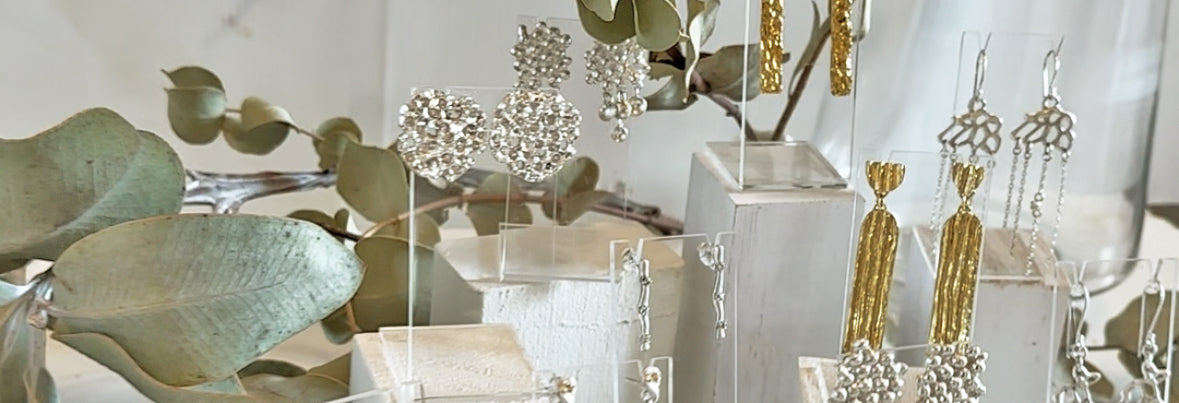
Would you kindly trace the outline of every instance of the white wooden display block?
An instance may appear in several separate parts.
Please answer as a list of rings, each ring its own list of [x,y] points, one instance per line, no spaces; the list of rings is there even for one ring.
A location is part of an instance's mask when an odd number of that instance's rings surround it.
[[[798,361],[799,367],[799,384],[802,390],[802,403],[829,403],[830,392],[836,385],[838,374],[837,368],[838,360],[828,358],[806,357],[800,357]],[[902,377],[904,381],[901,398],[894,403],[917,403],[917,398],[916,382],[923,372],[924,368],[918,367],[909,367],[904,373]]]
[[[1054,257],[1041,253],[1034,266],[1032,276],[1024,276],[1026,269],[1026,249],[1031,237],[1026,232],[1020,233],[1013,249],[1011,231],[1001,229],[987,229],[984,235],[972,341],[988,352],[987,369],[982,378],[988,390],[982,402],[1027,402],[1044,400],[1068,305],[1068,282],[1057,266]],[[900,279],[893,289],[894,297],[890,305],[890,315],[894,315],[896,327],[889,330],[888,338],[894,346],[927,344],[932,294],[936,265],[932,230],[925,226],[908,232],[915,239],[904,253],[925,257],[899,260],[895,273],[900,273]],[[912,365],[923,362],[924,350],[912,349],[897,354],[899,359]],[[1039,250],[1050,250],[1050,244],[1041,238]]]
[[[409,359],[409,328],[385,328],[377,333],[355,334],[351,368],[350,394],[358,394],[378,390],[390,390],[394,393],[372,396],[358,401],[368,403],[413,403],[399,401],[400,389],[409,381],[420,382],[427,396],[475,396],[497,394],[527,394],[533,391],[533,368],[511,327],[506,325],[466,325],[462,326],[443,326],[415,327],[413,331],[413,355],[414,379],[407,379]]]
[[[431,307],[431,324],[498,323],[509,324],[517,331],[520,341],[539,370],[550,370],[611,362],[612,347],[618,347],[623,360],[639,358],[637,350],[639,333],[637,314],[639,287],[636,275],[623,275],[618,283],[562,280],[539,282],[502,282],[498,280],[499,240],[495,235],[442,241],[435,246],[435,261]],[[680,275],[683,260],[666,244],[648,241],[644,246],[643,257],[649,259],[653,279],[651,300],[653,345],[648,357],[670,356],[676,337]],[[587,217],[578,223],[582,229],[594,229],[597,238],[608,246],[609,240],[633,240],[655,236],[639,224],[610,217]],[[563,256],[553,260],[574,262],[594,268],[609,268],[610,262],[608,248],[588,248],[578,251],[583,256]]]
[[[693,158],[684,233],[736,232],[728,255],[735,277],[729,297],[733,306],[729,337],[718,345],[713,333],[713,310],[710,298],[715,277],[694,259],[686,260],[675,357],[676,370],[675,397],[690,402],[732,402],[735,388],[738,402],[797,402],[800,397],[798,359],[802,356],[836,356],[840,345],[845,290],[847,282],[850,236],[859,220],[855,205],[858,195],[846,189],[810,189],[767,191],[740,191],[712,152],[696,153]],[[696,244],[684,243],[685,253],[695,253]]]

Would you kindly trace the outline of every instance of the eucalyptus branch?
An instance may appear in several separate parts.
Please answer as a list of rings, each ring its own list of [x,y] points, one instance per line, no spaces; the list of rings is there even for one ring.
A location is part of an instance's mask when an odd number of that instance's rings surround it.
[[[325,139],[318,134],[315,133],[293,124],[289,126],[298,133],[303,134],[317,141],[322,141]]]
[[[821,28],[815,34],[804,53],[805,59],[801,59],[798,63],[806,63],[801,65],[801,70],[796,80],[792,79],[788,102],[773,131],[771,141],[783,141],[785,137],[785,130],[788,123],[797,108],[815,65],[817,59],[830,36],[829,18],[821,23]]]
[[[336,174],[330,171],[310,172],[264,172],[245,174],[231,174],[213,173],[191,170],[186,170],[187,181],[183,201],[183,205],[202,205],[211,206],[216,213],[234,213],[247,201],[270,195],[303,191],[334,186],[336,182]]]
[[[695,86],[696,93],[704,95],[724,110],[727,116],[731,117],[736,121],[738,125],[743,127],[746,140],[751,141],[758,141],[757,132],[743,115],[739,107],[729,99],[721,94],[713,93],[710,85],[697,71],[693,71],[690,77],[692,85]]]

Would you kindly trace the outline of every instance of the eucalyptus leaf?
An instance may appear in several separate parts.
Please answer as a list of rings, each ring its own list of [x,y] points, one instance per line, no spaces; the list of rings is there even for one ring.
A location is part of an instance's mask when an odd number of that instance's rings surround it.
[[[380,229],[376,234],[407,240],[409,239],[409,230],[412,226],[416,231],[416,241],[419,247],[433,248],[434,245],[441,241],[440,225],[429,215],[423,214],[418,214],[415,218],[413,225],[411,226],[408,219],[400,222]]]
[[[343,225],[337,217],[330,216],[323,212],[316,210],[303,209],[295,211],[287,215],[287,217],[313,223],[320,226],[333,228],[343,230],[347,229],[347,216],[346,210],[340,210],[345,212]],[[342,242],[345,239],[337,236],[336,239]]]
[[[145,372],[119,343],[107,336],[99,333],[74,333],[72,334],[54,334],[54,338],[100,363],[118,374],[144,395],[153,401],[166,402],[209,403],[259,403],[259,400],[245,395],[226,394],[191,390],[162,383]]]
[[[299,376],[307,373],[307,370],[297,365],[285,361],[269,359],[260,359],[252,362],[237,372],[237,377],[242,378],[257,374],[269,374],[290,377]]]
[[[608,44],[615,44],[620,43],[636,35],[634,0],[618,0],[615,9],[613,19],[609,20],[601,18],[581,1],[577,1],[579,19],[586,33],[597,41]]]
[[[415,175],[415,205],[420,206],[446,198],[455,198],[460,197],[466,189],[460,184],[452,182],[445,183],[441,186],[434,185],[431,181],[420,176]],[[438,224],[444,224],[449,218],[449,209],[441,208],[439,209],[434,209],[426,213]]]
[[[648,105],[647,110],[683,110],[695,103],[697,99],[697,95],[693,93],[689,93],[686,84],[681,77],[676,76],[667,82],[658,90],[644,97]]]
[[[600,169],[597,163],[590,158],[582,156],[573,159],[565,163],[551,179],[546,184],[546,188],[557,196],[562,197],[567,195],[591,191],[595,189],[599,179]]]
[[[678,90],[683,104],[690,105],[695,99],[690,99],[689,84],[700,56],[699,52],[704,42],[711,34],[719,6],[719,1],[704,1],[704,4],[689,4],[689,16],[685,31],[686,35],[681,36],[677,46],[684,57],[684,66],[682,75],[673,77],[673,82]]]
[[[351,361],[352,355],[347,353],[328,362],[316,367],[310,369],[308,372],[315,375],[332,379],[340,383],[347,385],[350,380]]]
[[[501,223],[526,224],[532,224],[532,217],[530,209],[521,201],[506,201],[513,197],[519,197],[524,194],[519,185],[519,181],[506,174],[498,173],[488,176],[471,195],[502,195],[504,201],[497,201],[469,203],[466,209],[466,213],[478,235],[498,234]]]
[[[225,132],[226,139],[230,146],[236,150],[243,153],[261,155],[268,154],[279,146],[285,139],[289,133],[293,124],[289,113],[285,110],[256,97],[247,97],[241,105],[241,112],[242,132]]]
[[[216,139],[221,130],[222,122],[225,116],[227,100],[225,95],[221,90],[211,87],[186,87],[166,89],[168,104],[168,116],[171,127],[174,133],[185,142],[191,144],[207,144]]]
[[[327,170],[335,168],[345,148],[348,143],[360,143],[360,138],[354,133],[342,131],[334,131],[321,135],[324,141],[315,140],[313,141],[316,152],[320,159],[318,165],[320,169]]]
[[[715,29],[716,13],[720,5],[719,0],[687,0],[688,16],[689,22],[696,20],[697,28],[695,34],[696,38],[696,42],[700,45],[707,43]]]
[[[37,259],[54,260],[71,244],[89,234],[118,223],[145,217],[174,213],[180,210],[185,183],[184,171],[176,154],[164,141],[150,133],[137,130],[116,113],[108,109],[97,108],[80,112],[58,125],[31,138],[16,140],[0,140],[0,189],[4,189],[5,202],[0,204],[0,220],[5,230],[0,232],[0,261]]]
[[[242,379],[243,386],[251,397],[270,403],[314,403],[332,401],[349,396],[348,385],[339,383],[331,379],[310,374],[294,377],[286,377],[270,374],[256,374]]]
[[[681,22],[675,4],[670,0],[636,0],[632,2],[634,7],[635,35],[637,43],[643,48],[652,51],[663,51],[677,44],[680,34]]]
[[[403,326],[409,323],[409,301],[412,295],[414,299],[414,324],[426,324],[429,314],[428,306],[430,287],[429,269],[433,267],[433,252],[424,248],[417,248],[414,256],[416,263],[416,284],[412,293],[409,284],[409,244],[406,240],[385,236],[376,236],[362,239],[355,247],[357,255],[365,262],[367,269],[364,280],[351,301],[357,324],[363,331],[375,331],[384,326]]]
[[[346,304],[345,306],[338,309],[323,319],[320,324],[325,337],[329,342],[339,345],[349,342],[354,334],[360,331],[348,316],[348,310],[351,306]]]
[[[577,0],[581,6],[585,7],[591,11],[600,19],[608,22],[614,20],[615,10],[620,0]]]
[[[183,66],[171,71],[161,71],[168,77],[175,87],[210,87],[224,92],[224,87],[222,81],[212,72],[204,68],[197,66]]]
[[[405,167],[395,152],[385,149],[348,142],[345,147],[337,168],[338,178],[336,188],[341,197],[362,216],[370,221],[377,222],[396,216],[408,210],[408,186]]]
[[[682,73],[682,70],[670,64],[659,62],[652,62],[650,65],[650,69],[648,75],[650,79],[655,80],[662,78],[671,76]]]
[[[545,209],[545,215],[559,225],[567,225],[571,224],[586,213],[591,211],[594,207],[612,195],[613,193],[597,190],[573,194],[559,199],[555,208],[556,214],[549,213],[549,209]]]
[[[358,143],[363,138],[362,131],[357,123],[353,119],[346,117],[334,117],[320,124],[315,131],[316,134],[323,136],[335,132],[344,132],[353,134],[357,139]]]
[[[760,94],[760,51],[757,44],[724,46],[711,55],[701,58],[697,64],[696,69],[700,75],[710,86],[710,92],[719,94],[736,101],[749,100],[754,98]],[[785,54],[784,62],[789,59],[789,54]]]
[[[246,392],[239,378],[235,375],[230,376],[221,380],[188,387],[187,390],[202,392],[208,392],[228,394],[242,394]]]
[[[111,337],[152,378],[168,385],[184,387],[225,379],[280,342],[325,317],[348,300],[361,282],[363,267],[357,257],[316,225],[291,219],[244,215],[186,215],[156,217],[116,225],[83,238],[64,252],[55,264],[53,282],[54,337],[95,332]],[[99,356],[90,357],[110,366]]]

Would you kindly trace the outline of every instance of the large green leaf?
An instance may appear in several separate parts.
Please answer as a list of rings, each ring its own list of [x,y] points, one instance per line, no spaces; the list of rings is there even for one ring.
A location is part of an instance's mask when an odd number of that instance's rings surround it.
[[[375,222],[396,216],[408,210],[408,186],[405,167],[395,152],[385,149],[348,142],[345,147],[338,165],[337,191],[345,201],[365,218]]]
[[[680,37],[681,22],[675,4],[670,0],[633,0],[636,41],[642,48],[652,51],[663,51],[675,45]]]
[[[581,1],[577,1],[579,19],[588,35],[598,41],[609,44],[615,44],[620,43],[636,35],[634,0],[619,0],[616,5],[616,9],[613,19],[607,20],[600,17]],[[655,2],[664,0],[651,0]]]
[[[700,75],[709,85],[711,93],[717,93],[736,101],[753,99],[760,94],[760,82],[759,75],[760,52],[756,43],[748,45],[734,45],[722,47],[711,55],[700,59],[697,64],[696,69]],[[784,54],[784,62],[789,60],[789,54]]]
[[[247,97],[241,105],[241,130],[226,130],[224,134],[228,144],[237,151],[249,154],[263,155],[271,152],[279,146],[287,137],[293,124],[289,113],[280,107],[274,106],[259,98],[253,97]]]
[[[385,236],[374,236],[358,242],[355,249],[358,256],[365,262],[367,269],[363,282],[352,300],[357,325],[364,331],[376,331],[379,327],[405,325],[409,323],[409,302],[412,295],[414,299],[414,320],[416,324],[424,324],[428,318],[428,306],[430,287],[429,270],[432,266],[433,252],[425,248],[418,247],[414,256],[416,261],[415,280],[416,284],[412,293],[409,284],[410,269],[409,260],[409,244],[406,240]]]
[[[31,138],[18,140],[0,140],[0,187],[5,201],[0,204],[0,222],[3,226],[0,236],[0,261],[32,259],[55,260],[66,247],[89,234],[117,223],[150,216],[175,213],[180,210],[186,178],[178,157],[166,143],[151,133],[139,131],[112,110],[99,108],[80,112],[58,125]]]
[[[113,339],[150,377],[171,386],[191,386],[227,378],[261,354],[297,332],[322,319],[349,299],[360,284],[363,268],[358,258],[319,227],[305,222],[282,218],[242,215],[174,215],[139,220],[114,226],[82,239],[65,251],[54,266],[53,297],[54,337],[82,333],[100,333]]]
[[[524,194],[519,185],[519,179],[515,180],[510,176],[500,173],[496,173],[487,177],[473,193],[473,195],[486,195],[502,197],[502,201],[483,201],[476,203],[469,203],[466,209],[466,213],[478,234],[483,235],[495,234],[499,232],[501,223],[527,224],[533,223],[530,208],[521,200],[508,200],[512,197],[519,197]]]
[[[34,353],[31,348],[34,341],[38,341],[43,344],[45,335],[43,331],[32,328],[27,322],[33,296],[33,286],[16,286],[0,280],[0,403],[18,403],[31,402],[46,403],[59,401],[53,379],[43,367],[37,372],[36,387],[30,383],[31,354],[44,354],[44,351]]]

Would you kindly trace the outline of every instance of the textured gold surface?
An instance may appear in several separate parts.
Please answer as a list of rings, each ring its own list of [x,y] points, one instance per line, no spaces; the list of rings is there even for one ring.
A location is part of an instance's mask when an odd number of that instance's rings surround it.
[[[870,161],[866,165],[866,174],[869,185],[874,191],[876,196],[875,206],[864,218],[859,235],[850,304],[843,342],[843,353],[853,352],[856,340],[866,340],[872,349],[879,350],[883,341],[888,300],[897,248],[898,229],[895,217],[885,208],[884,197],[903,182],[905,170],[904,164]]]
[[[775,94],[782,92],[782,67],[784,52],[782,42],[783,8],[784,0],[762,0],[761,5],[760,38],[759,44],[760,50],[760,93]]]
[[[969,341],[975,299],[982,234],[982,226],[979,218],[973,212],[970,205],[975,191],[982,181],[984,174],[984,167],[971,164],[955,162],[952,167],[952,177],[962,201],[957,210],[945,223],[942,234],[935,285],[930,330],[930,343],[945,345]]]
[[[851,94],[853,83],[851,57],[851,52],[853,45],[853,39],[851,18],[852,10],[852,0],[829,0],[829,5],[831,45],[830,76],[831,93],[836,96],[845,96]]]

